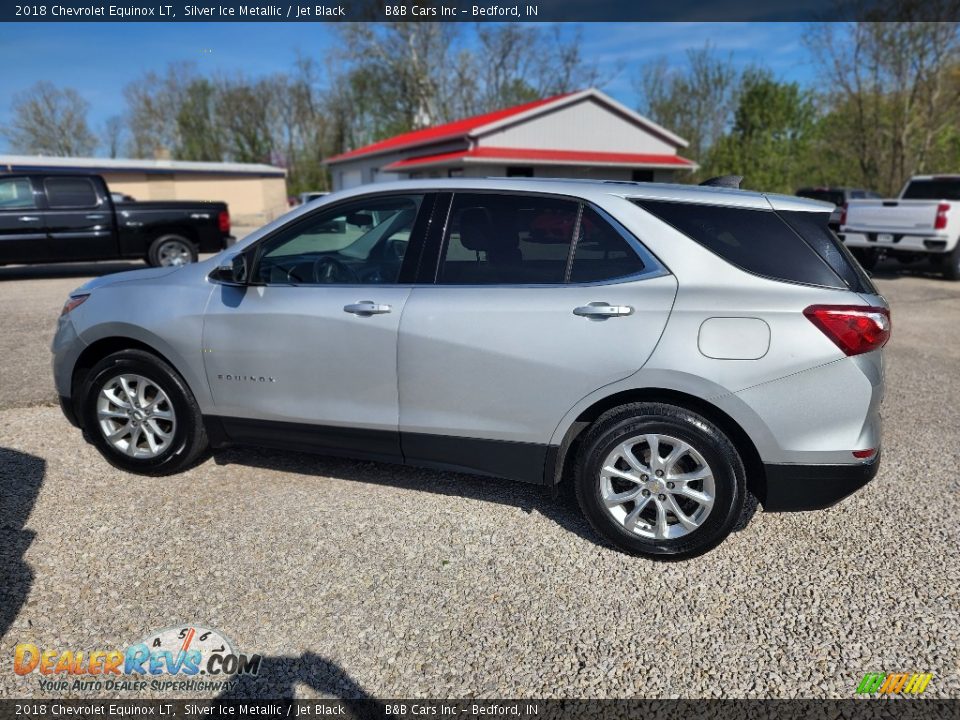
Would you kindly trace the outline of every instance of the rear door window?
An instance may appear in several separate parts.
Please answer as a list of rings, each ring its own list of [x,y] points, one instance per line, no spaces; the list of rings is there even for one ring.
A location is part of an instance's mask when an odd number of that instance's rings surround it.
[[[44,182],[44,188],[47,196],[49,207],[53,209],[82,208],[90,208],[95,207],[100,203],[96,190],[92,181],[86,178],[46,178]]]
[[[579,209],[578,203],[569,200],[534,196],[465,193],[455,195],[450,209],[438,282],[442,284],[462,285],[517,284],[559,284],[564,282],[573,233]]]
[[[592,208],[585,206],[580,222],[579,232],[575,248],[570,277],[571,282],[580,283],[610,280],[631,276],[643,272],[647,266],[631,245],[624,230],[613,225]]]
[[[454,195],[446,228],[437,283],[449,285],[543,285],[599,282],[637,276],[641,273],[662,270],[660,266],[635,238],[604,212],[580,201],[532,195],[511,195],[488,193],[464,193]]]
[[[849,287],[823,258],[774,211],[736,207],[703,205],[668,201],[635,200],[640,206],[732,264],[748,272],[777,280],[828,287],[843,288]]]

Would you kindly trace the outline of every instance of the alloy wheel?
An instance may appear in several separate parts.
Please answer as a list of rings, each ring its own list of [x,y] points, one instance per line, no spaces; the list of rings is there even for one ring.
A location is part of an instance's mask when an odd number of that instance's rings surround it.
[[[104,384],[97,398],[97,417],[100,429],[105,439],[113,448],[127,456],[138,459],[152,459],[166,451],[173,439],[176,428],[176,419],[173,407],[166,393],[153,381],[139,374],[120,374]]]
[[[599,476],[601,500],[608,513],[626,531],[644,538],[667,540],[683,537],[701,526],[712,510],[715,498],[715,485],[713,472],[701,454],[688,443],[668,435],[649,433],[622,441],[606,457]]]
[[[157,251],[157,257],[160,266],[182,266],[190,263],[192,258],[190,248],[183,241],[177,240],[167,240],[160,245]]]

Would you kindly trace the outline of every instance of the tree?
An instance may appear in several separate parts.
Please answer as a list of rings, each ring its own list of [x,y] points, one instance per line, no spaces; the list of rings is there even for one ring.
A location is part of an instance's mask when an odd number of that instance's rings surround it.
[[[707,152],[729,127],[736,104],[740,74],[734,66],[731,55],[721,56],[708,45],[703,48],[687,51],[685,67],[671,69],[667,58],[662,57],[644,66],[634,83],[641,97],[640,112],[688,140],[689,145],[684,154],[699,163],[703,162]]]
[[[808,157],[816,122],[816,111],[812,97],[795,83],[777,82],[767,70],[750,70],[745,72],[738,93],[739,98],[731,130],[717,141],[707,155],[705,169],[712,175],[729,174],[743,175],[745,179],[744,187],[792,193],[800,186],[809,182]]]
[[[189,63],[171,63],[164,74],[149,71],[140,78],[128,84],[123,90],[127,106],[126,123],[130,133],[129,152],[131,156],[148,158],[163,154],[176,155],[182,144],[181,134],[182,122],[180,111],[186,101],[190,86],[197,78],[195,66]]]
[[[826,81],[825,101],[831,108],[831,126],[835,134],[835,148],[857,171],[857,183],[889,193],[894,193],[911,174],[935,170],[945,151],[950,156],[953,135],[960,120],[960,24],[953,22],[912,22],[907,19],[899,22],[863,22],[840,24],[819,24],[811,27],[804,40],[819,62]]]
[[[88,126],[87,118],[89,103],[73,88],[59,88],[49,82],[41,81],[13,97],[13,119],[9,128],[2,131],[8,140],[12,150],[29,154],[40,154],[62,156],[82,156],[92,154],[98,142]]]
[[[340,55],[331,97],[336,107],[333,114],[344,124],[333,134],[345,143],[337,149],[347,149],[395,134],[597,84],[599,77],[596,67],[586,62],[580,53],[580,34],[555,27],[544,29],[531,25],[477,24],[475,44],[467,44],[458,23],[352,23],[339,25],[344,52]]]
[[[199,161],[221,161],[224,156],[224,139],[218,112],[220,97],[219,88],[208,78],[193,78],[188,82],[179,95],[177,108],[171,108],[171,112],[175,113],[176,145],[174,154],[177,159]]]
[[[123,119],[120,116],[114,115],[109,117],[105,120],[101,132],[102,144],[109,158],[115,158],[119,157],[124,129]]]

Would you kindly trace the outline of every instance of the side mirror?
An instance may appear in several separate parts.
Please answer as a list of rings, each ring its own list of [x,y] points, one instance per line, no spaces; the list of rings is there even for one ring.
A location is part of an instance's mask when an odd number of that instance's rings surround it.
[[[223,259],[215,272],[215,279],[225,284],[242,286],[248,284],[248,275],[249,271],[247,259],[245,253],[240,253]]]

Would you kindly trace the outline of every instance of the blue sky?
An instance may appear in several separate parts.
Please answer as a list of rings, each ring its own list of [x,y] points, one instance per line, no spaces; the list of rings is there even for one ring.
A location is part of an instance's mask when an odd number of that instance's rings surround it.
[[[91,103],[90,124],[96,132],[107,117],[124,112],[122,88],[150,69],[161,70],[171,61],[194,61],[199,69],[207,68],[212,72],[241,72],[250,77],[289,69],[298,51],[321,60],[335,47],[336,37],[333,25],[308,23],[177,23],[20,23],[0,29],[0,67],[17,69],[0,77],[0,124],[9,120],[12,95],[41,80],[75,88]],[[623,23],[615,24],[581,23],[584,57],[597,63],[609,81],[601,88],[632,107],[637,100],[632,78],[642,63],[663,55],[682,63],[685,51],[709,43],[722,52],[730,52],[738,65],[763,64],[781,78],[808,84],[812,79],[811,59],[800,41],[805,27],[798,23]]]

